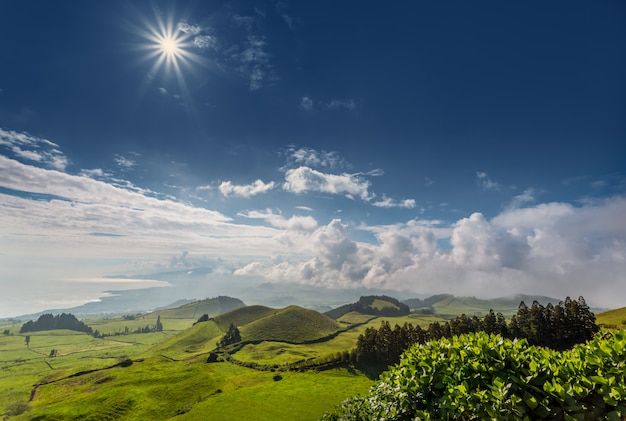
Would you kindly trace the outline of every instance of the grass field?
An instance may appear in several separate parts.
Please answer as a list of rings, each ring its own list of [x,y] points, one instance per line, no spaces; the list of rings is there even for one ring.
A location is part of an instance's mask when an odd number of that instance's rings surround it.
[[[626,329],[626,307],[616,309],[601,313],[596,315],[596,323],[602,327],[608,327]]]
[[[349,396],[366,391],[373,382],[363,374],[342,369],[306,373],[258,371],[226,362],[207,363],[206,358],[224,332],[222,326],[234,322],[249,325],[252,335],[301,340],[326,335],[346,326],[316,312],[294,306],[276,310],[259,306],[231,311],[228,316],[193,325],[195,318],[180,318],[192,310],[188,307],[182,312],[168,312],[173,318],[166,317],[167,313],[136,315],[134,319],[124,318],[87,319],[86,324],[108,336],[102,338],[67,330],[60,330],[29,333],[31,343],[27,346],[17,324],[6,324],[9,334],[0,336],[0,414],[13,414],[17,404],[27,412],[7,418],[13,420],[63,420],[206,419],[208,413],[211,419],[317,419]],[[282,365],[309,358],[322,356],[353,347],[363,326],[327,341],[313,346],[268,342],[246,347],[237,354],[237,358],[262,364]],[[159,314],[165,331],[141,334],[124,334],[147,325],[154,325]],[[120,362],[129,359],[133,361],[129,366],[117,366]],[[57,353],[54,358],[49,355],[54,348]]]
[[[0,325],[8,334],[0,336],[0,414],[11,420],[206,420],[284,420],[315,420],[347,398],[366,391],[374,383],[366,374],[344,368],[299,372],[286,370],[291,364],[306,360],[322,361],[329,357],[354,348],[358,337],[368,328],[378,329],[384,319],[392,326],[407,323],[426,327],[431,323],[449,318],[449,314],[425,315],[412,314],[399,317],[375,317],[354,312],[345,314],[336,321],[314,311],[293,306],[282,309],[255,306],[239,308],[195,325],[197,310],[189,305],[183,310],[138,315],[132,320],[123,318],[89,319],[87,324],[110,336],[98,338],[82,333],[64,330],[31,333],[28,347],[16,324]],[[237,362],[258,365],[258,370],[223,361],[208,363],[207,358],[231,323],[240,327],[243,339],[264,339],[258,343],[247,344],[230,355]],[[446,311],[470,314],[476,302],[452,300],[441,304]],[[622,323],[626,318],[626,309],[598,315],[598,323]],[[163,332],[123,334],[146,325],[154,325],[159,314],[164,328]],[[301,343],[315,338],[325,338],[317,343]],[[54,348],[58,356],[49,356]],[[7,416],[25,410],[23,414]]]

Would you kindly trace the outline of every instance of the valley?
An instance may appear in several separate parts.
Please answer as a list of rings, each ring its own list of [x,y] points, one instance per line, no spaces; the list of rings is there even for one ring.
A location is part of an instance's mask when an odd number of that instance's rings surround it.
[[[392,326],[410,324],[424,328],[435,322],[444,322],[459,314],[454,311],[473,309],[474,314],[487,314],[492,301],[442,295],[439,300],[420,302],[435,311],[420,312],[389,297],[363,297],[360,301],[335,312],[334,317],[293,305],[277,309],[259,305],[248,306],[236,299],[221,297],[191,302],[178,307],[143,313],[105,317],[86,317],[81,320],[95,331],[91,334],[64,329],[19,333],[24,320],[0,321],[0,385],[0,412],[8,420],[116,420],[120,419],[183,420],[203,419],[222,420],[247,419],[270,420],[285,419],[314,420],[337,407],[344,399],[367,393],[377,377],[350,364],[337,363],[337,356],[354,350],[359,337],[368,329],[377,329],[384,320]],[[217,345],[231,326],[237,328],[242,340],[218,349]],[[502,300],[497,302],[507,314],[514,314],[514,309]],[[154,331],[159,322],[163,330]]]

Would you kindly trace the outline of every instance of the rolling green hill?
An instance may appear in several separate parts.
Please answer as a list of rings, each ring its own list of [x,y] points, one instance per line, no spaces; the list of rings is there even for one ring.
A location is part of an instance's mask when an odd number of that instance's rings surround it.
[[[386,316],[400,316],[410,314],[410,308],[405,304],[392,297],[384,296],[362,296],[356,303],[348,304],[339,307],[325,313],[329,317],[336,320],[340,318],[344,315],[351,312],[357,312],[363,314]]]
[[[205,314],[212,316],[218,315],[246,305],[241,300],[234,298],[223,296],[212,298],[191,302],[180,307],[156,311],[155,314],[159,315],[163,318],[174,319],[196,319]]]
[[[226,331],[231,323],[235,326],[240,327],[252,322],[274,314],[279,310],[259,305],[253,305],[235,309],[215,317],[214,319],[217,324],[222,330]]]
[[[342,328],[339,324],[331,318],[316,311],[296,306],[290,306],[283,309],[275,311],[274,314],[267,316],[245,325],[239,329],[243,340],[267,340],[297,342],[302,342],[317,339],[328,335]]]
[[[179,359],[191,356],[199,353],[208,352],[215,348],[217,342],[224,333],[212,320],[206,322],[198,323],[191,327],[173,336],[158,344],[151,350],[154,354],[163,355],[175,359]]]
[[[495,312],[500,312],[506,316],[514,315],[517,312],[520,302],[524,301],[529,307],[534,300],[545,306],[549,303],[557,304],[560,300],[549,297],[536,295],[524,295],[520,294],[508,297],[503,297],[491,299],[481,299],[474,297],[459,297],[449,294],[438,294],[425,299],[410,299],[403,301],[413,310],[419,310],[430,309],[433,314],[444,316],[456,316],[460,314],[473,315],[482,315],[487,314],[491,309]]]
[[[597,314],[596,317],[596,322],[599,326],[604,327],[617,327],[622,329],[626,329],[626,307],[616,309]]]

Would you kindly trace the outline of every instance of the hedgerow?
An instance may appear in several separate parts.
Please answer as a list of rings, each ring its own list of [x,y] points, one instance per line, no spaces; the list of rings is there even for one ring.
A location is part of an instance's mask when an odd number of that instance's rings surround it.
[[[626,415],[626,333],[620,332],[606,336],[597,335],[593,340],[562,352],[529,345],[527,340],[510,340],[497,335],[481,332],[440,339],[413,346],[403,354],[400,363],[381,375],[380,380],[371,388],[368,396],[350,398],[336,412],[324,415],[323,420],[347,421],[356,420],[534,420],[540,419],[559,420],[619,420]]]

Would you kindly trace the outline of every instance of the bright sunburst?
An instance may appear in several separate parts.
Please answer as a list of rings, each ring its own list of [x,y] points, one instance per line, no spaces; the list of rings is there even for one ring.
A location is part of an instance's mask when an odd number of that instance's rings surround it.
[[[161,53],[171,59],[175,58],[176,56],[181,54],[182,50],[181,46],[179,42],[176,38],[170,37],[163,37],[160,41],[160,45]]]

